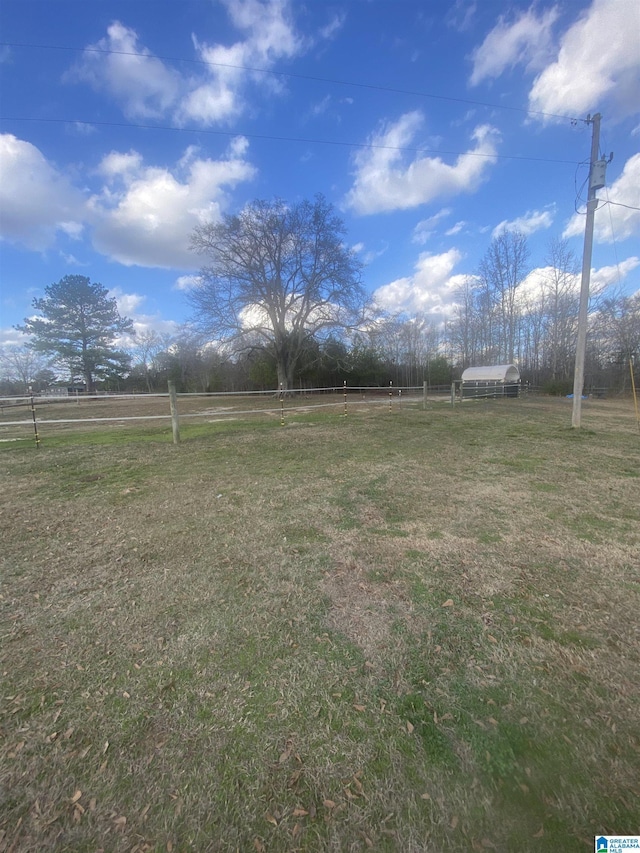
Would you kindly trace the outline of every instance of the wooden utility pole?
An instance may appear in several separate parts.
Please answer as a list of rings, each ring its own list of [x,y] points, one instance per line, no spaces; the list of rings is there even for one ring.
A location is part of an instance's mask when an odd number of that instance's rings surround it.
[[[589,176],[589,183],[584,241],[580,297],[574,378],[572,424],[572,428],[581,428],[581,408],[584,380],[584,369],[585,361],[590,279],[595,211],[598,205],[596,190],[604,186],[604,168],[595,168],[602,165],[598,160],[601,115],[597,112],[593,117],[588,116],[585,122],[593,124]]]

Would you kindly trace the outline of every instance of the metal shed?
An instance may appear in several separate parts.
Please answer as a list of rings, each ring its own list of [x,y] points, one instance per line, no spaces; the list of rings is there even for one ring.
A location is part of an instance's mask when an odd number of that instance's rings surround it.
[[[513,364],[496,365],[472,367],[468,368],[462,373],[461,384],[461,398],[488,397],[496,397],[501,396],[518,397],[521,381],[518,368]]]

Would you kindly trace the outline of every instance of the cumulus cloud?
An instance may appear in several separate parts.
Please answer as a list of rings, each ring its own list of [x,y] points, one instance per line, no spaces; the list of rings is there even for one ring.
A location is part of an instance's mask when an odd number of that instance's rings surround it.
[[[207,43],[193,33],[192,40],[197,57],[207,66],[196,72],[178,70],[152,53],[140,40],[136,31],[117,20],[111,23],[104,38],[86,48],[81,59],[66,76],[67,81],[81,81],[112,98],[130,120],[168,117],[181,124],[193,121],[205,126],[234,119],[246,109],[245,90],[248,85],[258,85],[263,91],[280,92],[283,84],[276,76],[265,74],[277,61],[297,56],[309,47],[311,42],[302,38],[296,31],[291,10],[291,0],[222,0],[232,24],[242,37],[231,44]],[[340,27],[342,18],[338,15],[320,34],[321,38],[331,38]]]
[[[375,302],[380,308],[392,312],[405,312],[409,314],[434,314],[443,315],[450,311],[454,301],[455,294],[465,276],[452,275],[452,271],[462,258],[460,251],[453,248],[442,254],[421,253],[415,265],[413,274],[393,281],[377,289],[373,295]]]
[[[590,276],[590,291],[592,296],[603,293],[608,287],[619,284],[640,265],[640,258],[632,256],[615,265],[609,265],[598,268],[592,268]],[[529,305],[535,304],[548,289],[549,282],[553,280],[557,273],[552,266],[533,268],[517,288],[517,296],[519,304],[525,309]],[[581,273],[563,275],[563,285],[573,292],[577,298],[581,287]]]
[[[129,317],[136,312],[140,306],[145,300],[145,296],[134,293],[125,293],[121,288],[117,287],[109,290],[109,296],[116,299],[118,310],[121,315]]]
[[[529,105],[532,110],[554,113],[572,113],[577,115],[587,112],[593,112],[607,101],[607,112],[611,115],[614,110],[620,116],[635,114],[638,109],[638,92],[640,88],[640,53],[637,36],[640,31],[640,5],[634,0],[595,0],[592,4],[562,36],[556,59],[541,72],[534,83],[529,96]]]
[[[640,259],[636,256],[632,256],[614,265],[610,265],[604,266],[598,269],[592,269],[591,274],[590,283],[592,292],[600,292],[613,285],[617,285],[623,281],[631,272],[640,266]]]
[[[82,230],[81,221],[84,215],[84,198],[65,175],[48,162],[37,147],[10,134],[0,134],[0,237],[11,242],[23,245],[32,250],[43,251],[54,244],[58,231],[76,239]]]
[[[182,83],[180,74],[152,55],[151,51],[139,42],[136,31],[115,20],[107,29],[107,36],[85,49],[81,60],[68,75],[66,79],[84,81],[97,91],[107,93],[117,102],[128,118],[157,118],[165,114],[170,107],[176,103],[182,90]]]
[[[470,82],[473,87],[486,79],[492,79],[498,77],[507,69],[522,65],[531,70],[540,70],[551,57],[552,39],[552,29],[559,16],[557,7],[542,11],[538,14],[533,5],[529,10],[521,12],[510,22],[501,14],[495,27],[488,33],[483,42],[472,54],[473,66]]]
[[[244,109],[242,86],[249,80],[273,91],[280,91],[281,84],[278,78],[258,72],[246,70],[252,68],[269,70],[277,60],[294,57],[303,50],[303,40],[297,35],[292,19],[289,0],[270,0],[263,2],[256,0],[225,0],[224,4],[235,27],[244,33],[245,38],[230,45],[202,43],[194,34],[193,41],[201,60],[209,64],[206,78],[198,82],[194,80],[190,81],[189,92],[183,102],[177,118],[183,121],[190,119],[205,124],[232,118]]]
[[[418,155],[408,164],[402,150],[411,144],[423,122],[422,113],[415,111],[403,115],[397,122],[388,125],[370,138],[371,147],[357,153],[354,158],[356,168],[354,184],[344,202],[357,213],[366,214],[412,208],[429,202],[438,197],[474,191],[486,176],[488,166],[495,162],[496,148],[499,137],[498,131],[490,125],[477,126],[472,135],[474,147],[467,152],[459,155],[453,164],[446,163],[439,157]]]
[[[174,289],[184,291],[188,291],[200,285],[202,279],[197,275],[182,275],[177,278],[174,285]]]
[[[601,204],[595,215],[594,224],[594,239],[600,243],[612,243],[629,238],[640,233],[640,153],[634,155],[627,161],[621,174],[607,190],[600,190]],[[562,234],[566,238],[584,234],[585,220],[584,215],[574,214]],[[603,206],[609,198],[612,203],[605,211]]]
[[[523,216],[510,220],[503,220],[492,230],[492,238],[495,238],[506,231],[517,231],[527,236],[532,234],[539,230],[550,227],[553,222],[555,208],[555,204],[542,211],[537,210],[531,211],[527,211]]]
[[[121,335],[116,340],[116,345],[120,347],[131,348],[136,346],[136,340],[137,336],[155,332],[162,336],[176,334],[180,325],[175,321],[162,319],[159,314],[147,314],[140,310],[146,300],[145,296],[135,293],[128,293],[117,287],[109,290],[109,296],[115,298],[120,315],[131,319],[135,335]]]
[[[228,193],[239,184],[252,179],[256,171],[245,155],[249,146],[245,138],[237,138],[231,142],[225,155],[216,160],[202,157],[194,146],[189,146],[174,167],[148,165],[138,151],[112,152],[104,156],[94,173],[100,180],[101,188],[92,195],[75,187],[67,177],[50,164],[38,148],[9,134],[0,136],[0,238],[39,252],[53,247],[59,235],[78,241],[88,232],[96,249],[103,254],[126,265],[173,268],[196,267],[196,258],[188,249],[191,234],[195,225],[219,219],[228,201]]]
[[[232,143],[230,154],[222,160],[200,159],[193,147],[189,148],[174,169],[145,165],[137,152],[114,152],[104,157],[99,170],[107,179],[107,184],[100,193],[93,196],[90,203],[94,221],[93,244],[100,252],[125,265],[140,265],[152,267],[193,267],[197,265],[195,256],[188,250],[190,235],[195,225],[219,219],[226,202],[228,189],[255,176],[255,168],[245,159],[235,153],[245,146]]]

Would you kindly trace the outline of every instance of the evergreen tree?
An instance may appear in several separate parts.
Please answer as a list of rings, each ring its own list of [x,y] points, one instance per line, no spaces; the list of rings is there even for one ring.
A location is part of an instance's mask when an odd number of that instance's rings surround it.
[[[53,357],[68,368],[71,379],[80,374],[84,379],[88,392],[95,391],[95,379],[111,379],[122,376],[130,369],[130,357],[123,351],[114,346],[116,339],[123,334],[134,334],[132,320],[120,316],[115,299],[108,296],[108,291],[101,283],[92,283],[87,276],[69,275],[45,288],[45,297],[33,299],[33,307],[43,316],[24,319],[24,324],[15,327],[33,338],[30,345],[33,350]]]

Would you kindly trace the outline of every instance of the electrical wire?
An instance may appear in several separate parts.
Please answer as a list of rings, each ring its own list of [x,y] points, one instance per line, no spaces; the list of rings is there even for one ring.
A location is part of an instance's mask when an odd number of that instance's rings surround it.
[[[457,151],[445,149],[431,149],[420,147],[392,146],[369,143],[250,133],[237,130],[232,131],[181,127],[174,125],[155,125],[136,123],[92,121],[78,119],[17,116],[0,116],[0,122],[35,122],[59,124],[84,125],[91,127],[106,127],[154,130],[233,137],[242,137],[255,140],[312,144],[379,150],[387,150],[420,154],[442,155],[478,157],[488,159],[508,160],[575,165],[575,161],[571,160],[468,151]]]
[[[440,95],[418,90],[410,90],[380,85],[276,70],[235,64],[214,62],[203,60],[172,57],[132,51],[120,51],[92,46],[83,48],[55,45],[15,42],[0,42],[0,47],[7,47],[74,52],[136,57],[146,59],[156,59],[166,62],[179,62],[270,75],[306,81],[326,83],[394,94],[400,94],[456,103],[524,113],[529,115],[566,120],[577,123],[585,120],[565,114],[557,114],[508,105],[478,101],[472,99]]]
[[[604,205],[610,205],[617,206],[636,211],[640,211],[640,207],[638,207],[626,204],[612,201],[608,199],[604,202]]]

